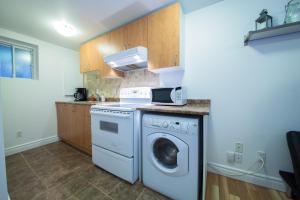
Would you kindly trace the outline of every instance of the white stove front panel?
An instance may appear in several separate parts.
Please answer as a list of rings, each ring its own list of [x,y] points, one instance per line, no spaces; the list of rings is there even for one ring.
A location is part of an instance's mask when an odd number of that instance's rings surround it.
[[[134,112],[114,111],[106,110],[108,111],[102,110],[102,112],[93,111],[93,109],[91,110],[92,130],[92,144],[111,151],[127,157],[133,157],[134,139]]]

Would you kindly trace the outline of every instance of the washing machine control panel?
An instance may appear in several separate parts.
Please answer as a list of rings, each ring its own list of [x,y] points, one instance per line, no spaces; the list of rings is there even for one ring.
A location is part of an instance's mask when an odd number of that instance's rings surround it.
[[[192,131],[198,128],[198,124],[197,123],[193,123],[182,120],[175,120],[151,118],[146,118],[144,121],[144,125],[148,126],[149,127],[164,129],[169,131],[173,131],[178,132],[183,134],[187,134]]]

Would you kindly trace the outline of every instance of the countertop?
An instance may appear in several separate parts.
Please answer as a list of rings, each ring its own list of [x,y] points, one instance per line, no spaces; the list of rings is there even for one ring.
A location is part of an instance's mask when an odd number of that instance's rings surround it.
[[[169,106],[153,105],[141,107],[137,108],[138,110],[155,112],[170,113],[178,114],[195,115],[201,115],[199,116],[205,115],[209,115],[210,109],[210,100],[188,100],[188,104],[183,106]]]
[[[77,104],[82,105],[94,105],[99,104],[101,103],[102,105],[102,102],[94,101],[56,101],[56,103],[63,104],[75,104],[79,105]],[[107,104],[112,102],[103,102],[103,104]]]
[[[209,115],[210,109],[210,100],[200,100],[196,99],[198,100],[188,100],[188,104],[183,106],[172,106],[152,105],[141,106],[136,109],[143,111],[155,112],[170,113],[179,114],[194,115],[198,115],[200,116],[205,115]],[[55,103],[69,104],[90,105],[100,104],[101,105],[107,105],[117,101],[102,102],[94,101],[58,101]]]

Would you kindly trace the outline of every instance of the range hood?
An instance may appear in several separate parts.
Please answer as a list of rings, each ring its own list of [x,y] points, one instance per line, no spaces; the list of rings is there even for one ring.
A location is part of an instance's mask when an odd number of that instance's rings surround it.
[[[140,46],[133,48],[130,49],[106,56],[104,58],[105,63],[109,65],[114,69],[121,71],[127,71],[140,69],[147,68],[147,48]]]

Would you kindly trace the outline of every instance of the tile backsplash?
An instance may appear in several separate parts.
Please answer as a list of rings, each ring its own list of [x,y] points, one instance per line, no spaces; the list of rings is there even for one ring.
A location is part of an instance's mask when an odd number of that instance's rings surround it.
[[[125,76],[124,78],[116,79],[107,79],[101,78],[99,74],[95,73],[88,73],[84,74],[84,87],[88,88],[89,95],[96,94],[97,88],[99,91],[100,95],[104,95],[106,97],[110,97],[112,98],[119,97],[119,92],[120,88],[135,87],[157,87],[161,84],[160,83],[159,75],[151,72],[145,69],[143,70],[138,70],[125,72]]]

